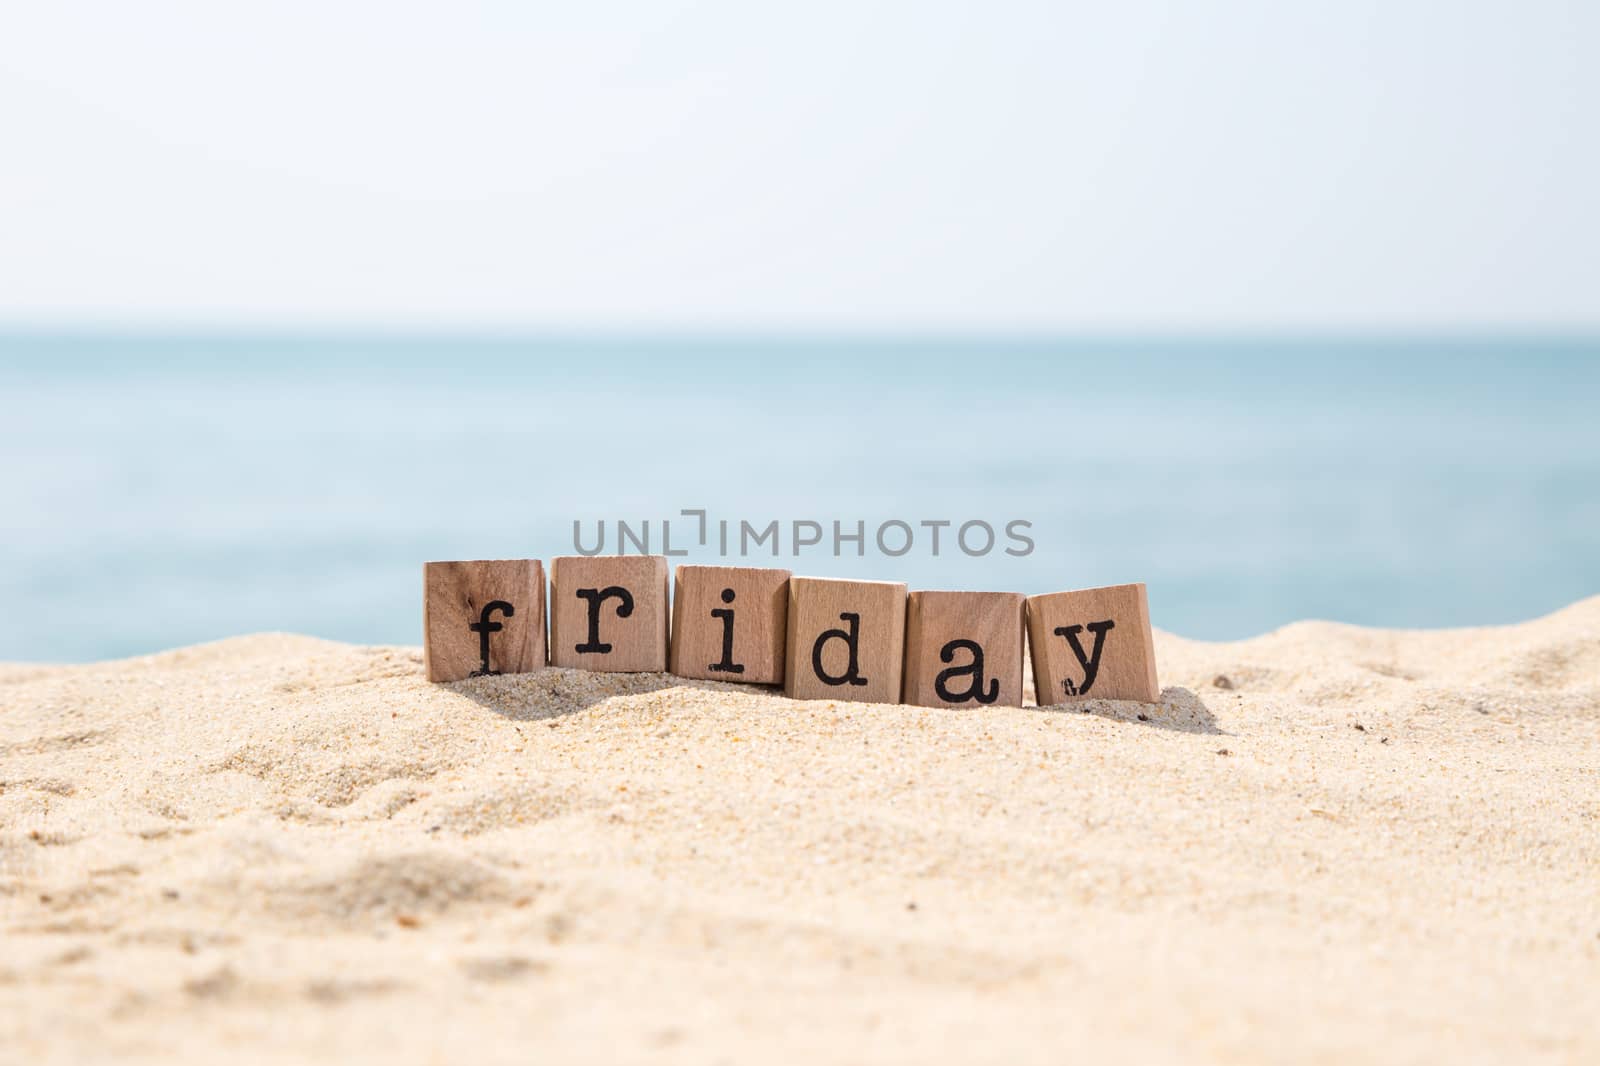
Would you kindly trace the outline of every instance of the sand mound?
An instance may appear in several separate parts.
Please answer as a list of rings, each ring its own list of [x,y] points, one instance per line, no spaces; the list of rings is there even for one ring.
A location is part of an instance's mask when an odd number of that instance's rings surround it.
[[[0,1048],[18,1061],[334,1058],[363,1061],[802,1058],[921,1062],[959,1057],[1054,1062],[1071,1053],[1160,1061],[1404,1060],[1595,1061],[1600,1049],[1600,597],[1522,626],[1444,632],[1388,632],[1309,622],[1229,645],[1158,635],[1161,705],[1093,701],[1076,710],[953,711],[785,700],[758,688],[557,670],[429,687],[415,649],[355,647],[266,634],[92,667],[0,666]]]

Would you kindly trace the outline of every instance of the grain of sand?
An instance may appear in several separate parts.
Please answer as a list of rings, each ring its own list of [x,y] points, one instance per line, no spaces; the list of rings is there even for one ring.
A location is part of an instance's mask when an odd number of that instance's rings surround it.
[[[764,689],[558,670],[430,687],[416,652],[269,634],[90,666],[0,668],[0,1062],[262,1062],[643,1061],[1058,1062],[1075,1054],[1109,1062],[1600,1061],[1600,597],[1522,626],[1442,632],[1389,632],[1306,622],[1242,643],[1210,644],[1157,635],[1163,703],[959,711],[785,700]]]

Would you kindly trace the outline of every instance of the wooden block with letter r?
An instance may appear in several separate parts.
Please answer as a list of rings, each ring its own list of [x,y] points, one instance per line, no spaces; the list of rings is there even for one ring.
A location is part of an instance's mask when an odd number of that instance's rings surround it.
[[[551,661],[554,666],[605,672],[649,672],[666,670],[668,649],[668,560],[663,556],[616,556],[567,556],[552,559],[550,569]]]
[[[681,677],[761,684],[779,684],[784,681],[785,641],[790,570],[765,568],[682,565],[675,570],[670,663],[670,672]]]
[[[902,583],[791,577],[789,585],[785,695],[798,699],[835,699],[862,702],[899,703],[901,690],[905,631],[906,586]]]
[[[922,591],[910,593],[907,604],[903,703],[939,707],[1022,706],[1023,696],[1023,597],[1022,593],[986,592]]]
[[[453,681],[476,676],[522,673],[543,669],[546,664],[545,588],[543,570],[539,560],[427,562],[424,567],[424,654],[426,671],[429,682]]]
[[[1037,701],[1042,706],[1095,698],[1158,703],[1160,695],[1156,674],[1153,635],[1150,624],[1146,589],[1143,584],[1130,584],[1038,595],[1027,599],[1028,627]]]

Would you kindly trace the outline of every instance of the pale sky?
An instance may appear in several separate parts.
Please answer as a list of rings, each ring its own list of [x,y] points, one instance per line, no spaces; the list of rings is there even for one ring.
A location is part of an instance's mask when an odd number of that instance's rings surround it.
[[[1398,0],[1215,2],[748,3],[40,2],[10,1],[0,16],[0,324],[250,324],[502,327],[936,329],[1600,327],[1600,3]]]

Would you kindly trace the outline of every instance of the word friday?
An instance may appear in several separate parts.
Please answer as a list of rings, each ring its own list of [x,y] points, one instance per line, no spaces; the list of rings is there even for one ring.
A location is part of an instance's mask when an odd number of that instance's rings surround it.
[[[1159,697],[1145,585],[1131,584],[1028,596],[1010,592],[910,591],[901,583],[798,577],[776,568],[682,565],[670,573],[665,556],[563,556],[551,560],[548,589],[541,560],[431,562],[424,565],[424,647],[428,679],[435,682],[535,671],[550,666],[606,672],[669,672],[683,678],[781,685],[788,697],[939,706],[1022,706],[1025,640],[1029,646],[1037,703],[1048,706],[1092,697],[1155,702]]]

